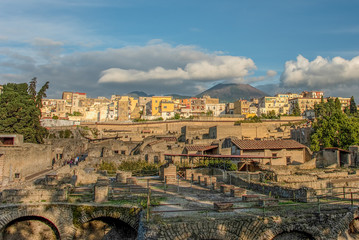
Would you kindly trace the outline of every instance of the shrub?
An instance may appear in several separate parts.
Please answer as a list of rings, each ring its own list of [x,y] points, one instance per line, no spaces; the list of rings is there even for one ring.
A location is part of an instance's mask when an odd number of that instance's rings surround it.
[[[127,171],[131,171],[134,176],[154,175],[158,175],[159,167],[160,165],[158,164],[148,163],[145,161],[122,161],[118,167],[119,170]]]
[[[110,174],[116,173],[117,168],[114,163],[105,161],[104,161],[100,164],[99,169],[100,170],[105,170]]]

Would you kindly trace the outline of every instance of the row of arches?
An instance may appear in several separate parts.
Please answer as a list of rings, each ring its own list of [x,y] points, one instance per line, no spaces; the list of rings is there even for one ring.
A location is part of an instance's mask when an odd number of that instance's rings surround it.
[[[43,239],[54,240],[58,240],[62,239],[60,231],[53,222],[46,218],[40,216],[32,215],[30,216],[23,216],[15,219],[6,224],[2,230],[2,234],[1,236],[3,240],[20,240],[25,239],[38,240]],[[79,226],[77,226],[76,231],[72,234],[71,239],[97,239],[137,239],[137,230],[118,218],[110,217],[98,217],[83,223]],[[321,238],[305,231],[299,230],[293,230],[289,231],[278,231],[275,235],[268,238],[270,240],[312,240],[321,239]],[[226,239],[224,233],[219,233],[211,232],[214,233],[210,236],[205,233],[202,235],[194,235],[190,233],[187,235],[182,237],[181,239],[194,239],[198,240],[207,239]],[[359,239],[359,216],[350,222],[347,233],[354,239]],[[231,235],[231,239],[236,237]]]
[[[54,223],[44,217],[36,216],[22,216],[11,221],[3,228],[2,235],[3,240],[44,240],[42,239],[51,240],[58,240],[62,239],[59,230]],[[110,217],[98,217],[84,223],[77,227],[71,239],[92,239],[96,240],[103,239],[137,239],[137,230],[132,227],[128,224],[118,219]]]

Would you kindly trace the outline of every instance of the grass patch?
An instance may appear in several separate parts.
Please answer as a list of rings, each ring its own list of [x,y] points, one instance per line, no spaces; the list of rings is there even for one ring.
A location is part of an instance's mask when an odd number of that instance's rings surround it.
[[[297,202],[291,201],[286,201],[284,202],[280,202],[277,204],[282,205],[286,205],[293,204],[297,204]]]
[[[127,171],[131,171],[133,176],[143,176],[158,175],[160,164],[147,163],[146,161],[122,161],[118,167],[118,170]]]
[[[105,203],[107,203],[116,205],[129,204],[137,204],[138,200],[132,199],[134,200],[128,199],[121,199],[119,200],[111,200]]]

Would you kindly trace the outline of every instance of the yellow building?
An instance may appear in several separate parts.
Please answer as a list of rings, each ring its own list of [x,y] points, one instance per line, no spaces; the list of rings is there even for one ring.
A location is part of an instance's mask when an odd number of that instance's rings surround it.
[[[161,116],[161,111],[162,111],[161,107],[161,103],[164,102],[164,103],[168,102],[172,102],[172,96],[153,96],[152,99],[152,116]],[[163,107],[165,106],[169,107],[168,105],[164,104]],[[163,109],[165,109],[164,107]]]
[[[114,103],[109,106],[109,110],[114,117],[115,120],[125,121],[130,119],[134,117],[138,117],[139,113],[138,102],[139,101],[133,98],[134,97],[116,95],[112,95],[111,98],[112,103]]]
[[[302,114],[306,111],[310,110],[314,110],[314,108],[315,104],[319,104],[321,101],[321,99],[319,98],[306,98],[302,97],[304,98],[296,98],[289,100],[290,110],[290,114],[294,113],[293,112],[293,110],[296,104],[298,103],[300,110]],[[323,99],[325,103],[327,100],[327,99]]]
[[[234,102],[234,114],[246,115],[249,114],[249,109],[251,102],[249,102],[246,100],[239,100]]]
[[[208,95],[203,95],[203,97],[201,98],[205,99],[205,103],[208,104],[219,104],[219,98],[212,98]]]
[[[264,97],[259,100],[259,104],[258,113],[259,115],[264,114],[269,114],[267,113],[274,111],[276,115],[277,114],[289,114],[290,107],[289,102],[290,97],[292,97],[292,94],[278,94],[273,97]]]
[[[346,98],[338,97],[339,100],[341,104],[342,111],[345,111],[345,108],[350,107],[350,98]]]

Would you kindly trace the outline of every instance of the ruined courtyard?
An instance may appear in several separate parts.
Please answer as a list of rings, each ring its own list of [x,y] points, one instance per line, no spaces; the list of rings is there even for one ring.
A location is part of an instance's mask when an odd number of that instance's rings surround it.
[[[3,136],[3,144],[0,148],[2,169],[1,204],[1,239],[28,239],[32,234],[47,239],[276,239],[359,239],[357,222],[358,216],[357,207],[359,196],[358,175],[356,160],[357,149],[354,145],[351,152],[340,149],[328,149],[314,156],[306,146],[294,143],[289,138],[292,128],[281,122],[276,126],[262,127],[261,133],[257,127],[233,126],[239,133],[225,125],[199,127],[178,125],[163,125],[163,130],[157,134],[147,131],[147,124],[134,126],[131,134],[118,129],[106,130],[99,128],[50,129],[50,136],[42,147],[21,143],[21,137],[10,135]],[[132,171],[120,168],[140,163],[148,167]],[[283,137],[263,138],[278,131]],[[147,135],[141,140],[129,139],[137,134]],[[270,148],[263,148],[254,141],[270,144]],[[262,140],[254,140],[258,134],[262,133]],[[227,127],[230,133],[220,132]],[[249,138],[242,135],[252,133]]]

